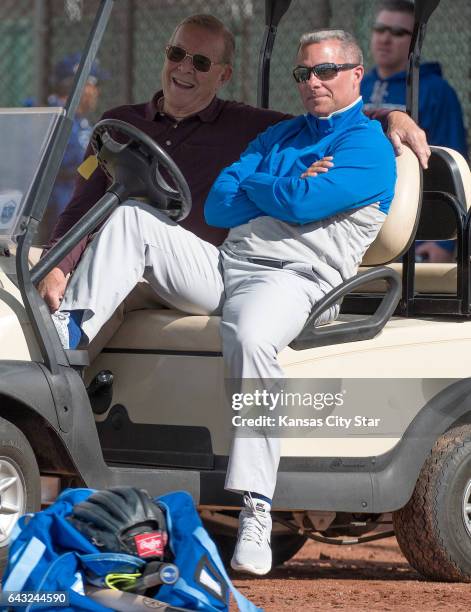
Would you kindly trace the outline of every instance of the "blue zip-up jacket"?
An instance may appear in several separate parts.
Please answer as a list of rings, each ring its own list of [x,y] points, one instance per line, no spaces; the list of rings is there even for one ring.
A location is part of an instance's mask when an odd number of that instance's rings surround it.
[[[432,62],[421,64],[420,69],[419,108],[419,124],[426,133],[429,144],[448,147],[459,151],[466,159],[468,155],[466,137],[461,106],[455,91],[443,77],[440,64]],[[384,79],[380,79],[376,67],[364,76],[361,86],[361,90],[366,112],[373,111],[379,108],[397,108],[405,111],[406,97],[406,72],[402,71]]]
[[[268,128],[251,143],[239,160],[221,172],[208,195],[205,205],[205,217],[208,224],[220,227],[232,228],[246,223],[260,216],[268,216],[293,224],[303,225],[378,202],[380,211],[387,213],[394,194],[395,174],[395,161],[392,146],[382,132],[380,124],[367,118],[363,112],[363,104],[360,98],[352,104],[326,118],[318,118],[310,114],[303,115]],[[333,156],[334,167],[327,173],[307,178],[299,177],[311,164],[325,156]]]

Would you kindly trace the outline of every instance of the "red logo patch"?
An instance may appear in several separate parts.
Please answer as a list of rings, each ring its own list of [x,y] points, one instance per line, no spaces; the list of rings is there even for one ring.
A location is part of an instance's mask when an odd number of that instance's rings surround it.
[[[134,536],[134,540],[136,545],[137,553],[142,558],[155,556],[162,557],[164,553],[164,548],[165,542],[161,531],[155,531],[157,532],[152,532],[141,534]]]

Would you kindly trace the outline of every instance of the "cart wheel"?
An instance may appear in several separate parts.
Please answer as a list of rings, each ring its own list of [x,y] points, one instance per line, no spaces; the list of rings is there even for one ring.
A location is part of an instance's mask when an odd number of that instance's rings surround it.
[[[34,512],[40,509],[41,497],[41,491],[40,474],[34,453],[28,441],[24,435],[15,425],[0,417],[0,573],[7,562],[8,548],[11,533],[19,517],[28,512]]]
[[[427,578],[445,581],[471,582],[471,425],[464,425],[455,428],[441,436],[435,444],[421,471],[412,496],[406,506],[393,514],[393,521],[397,539],[402,551],[411,565]]]

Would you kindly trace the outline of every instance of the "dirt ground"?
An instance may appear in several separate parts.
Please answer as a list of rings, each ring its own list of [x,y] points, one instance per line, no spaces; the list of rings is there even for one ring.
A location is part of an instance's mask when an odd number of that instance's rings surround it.
[[[430,582],[423,579],[410,567],[398,548],[395,537],[376,542],[355,546],[335,546],[308,542],[292,560],[275,570],[267,577],[256,578],[240,577],[233,572],[232,578],[237,588],[254,603],[268,612],[290,612],[336,610],[375,612],[432,612],[438,610],[470,611],[471,607],[471,585]]]

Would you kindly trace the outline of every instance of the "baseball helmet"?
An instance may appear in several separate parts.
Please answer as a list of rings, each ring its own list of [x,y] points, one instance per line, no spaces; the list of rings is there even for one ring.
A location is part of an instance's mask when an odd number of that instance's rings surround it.
[[[106,490],[97,491],[85,500],[75,505],[71,514],[68,519],[73,526],[93,543],[102,552],[120,552],[137,556],[147,561],[154,560],[163,560],[165,555],[165,548],[168,538],[164,513],[157,503],[153,501],[146,491],[131,487],[116,487]]]

